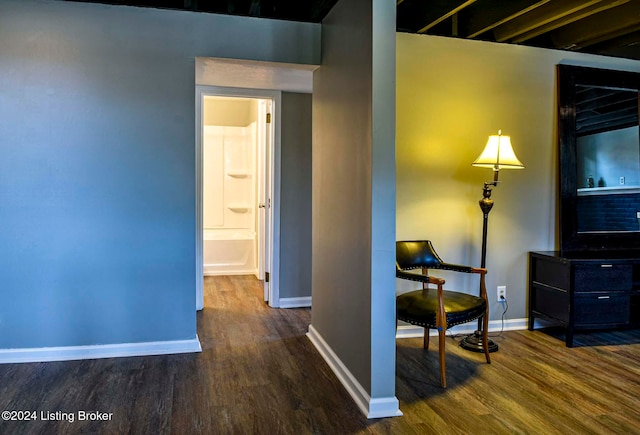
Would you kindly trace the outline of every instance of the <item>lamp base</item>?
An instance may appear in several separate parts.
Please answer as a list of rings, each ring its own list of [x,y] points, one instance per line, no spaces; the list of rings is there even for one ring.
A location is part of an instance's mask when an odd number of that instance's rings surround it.
[[[475,331],[475,333],[466,337],[460,341],[459,346],[466,350],[480,353],[484,353],[484,349],[482,341],[482,336],[480,331]],[[488,343],[489,353],[498,352],[499,346],[489,338]]]

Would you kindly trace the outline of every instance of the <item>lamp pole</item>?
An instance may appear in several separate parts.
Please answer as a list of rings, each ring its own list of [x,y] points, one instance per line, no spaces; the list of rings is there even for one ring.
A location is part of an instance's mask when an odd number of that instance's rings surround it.
[[[478,202],[483,213],[483,228],[482,237],[481,260],[481,268],[486,268],[486,262],[487,239],[488,223],[488,216],[494,204],[493,198],[491,200],[492,187],[497,186],[498,180],[499,170],[494,169],[494,180],[491,182],[485,182],[483,189],[483,198]],[[482,335],[481,330],[483,321],[479,318],[477,330],[473,334],[469,335],[460,341],[460,346],[466,350],[483,353],[484,349],[482,341]],[[489,352],[494,352],[498,351],[498,345],[489,338],[488,343]]]
[[[494,178],[493,182],[485,182],[483,189],[483,198],[478,202],[483,213],[483,226],[482,239],[481,262],[481,269],[486,267],[487,232],[488,226],[488,216],[494,204],[493,198],[491,200],[492,187],[497,186],[499,170],[494,170]]]

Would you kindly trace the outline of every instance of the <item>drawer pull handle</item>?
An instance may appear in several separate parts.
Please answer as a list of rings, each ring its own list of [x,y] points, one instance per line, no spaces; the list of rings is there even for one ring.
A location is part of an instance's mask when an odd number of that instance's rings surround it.
[[[598,296],[598,299],[610,299],[610,296]]]
[[[611,268],[614,266],[611,264],[603,264],[602,263],[601,268]]]

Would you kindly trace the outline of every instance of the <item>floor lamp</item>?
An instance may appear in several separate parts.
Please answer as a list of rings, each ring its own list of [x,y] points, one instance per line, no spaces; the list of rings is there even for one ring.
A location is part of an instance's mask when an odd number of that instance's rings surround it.
[[[487,230],[488,224],[488,216],[493,206],[494,202],[491,198],[492,188],[498,185],[499,172],[502,169],[523,169],[524,165],[517,158],[512,148],[510,137],[504,135],[499,130],[497,135],[491,135],[484,149],[481,154],[472,164],[473,166],[493,169],[494,173],[493,181],[484,182],[483,193],[483,197],[479,202],[483,215],[482,249],[481,254],[481,269],[486,267]],[[481,333],[481,319],[478,322],[478,330],[461,340],[460,345],[464,349],[476,352],[484,352]],[[498,349],[498,345],[489,339],[489,352],[496,352]]]

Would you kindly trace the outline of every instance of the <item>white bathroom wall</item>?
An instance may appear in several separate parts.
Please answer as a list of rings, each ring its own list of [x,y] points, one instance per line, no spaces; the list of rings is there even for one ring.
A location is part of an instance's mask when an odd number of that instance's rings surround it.
[[[204,232],[203,255],[203,270],[205,275],[253,274],[257,272],[257,227],[256,223],[257,201],[256,195],[257,143],[257,103],[250,99],[223,97],[205,97],[203,108],[203,226]]]
[[[255,134],[256,124],[253,123],[246,127],[205,126],[203,138],[203,225],[205,229],[234,229],[255,232],[254,206],[255,202],[255,157],[256,147]]]
[[[223,97],[205,97],[203,117],[204,124],[203,139],[203,225],[204,229],[235,229],[255,232],[256,174],[256,111],[257,103],[250,99]]]
[[[203,228],[216,228],[224,225],[224,200],[223,189],[217,186],[224,186],[224,154],[223,135],[215,132],[221,127],[205,126],[203,133],[203,166],[205,169],[203,172]]]

